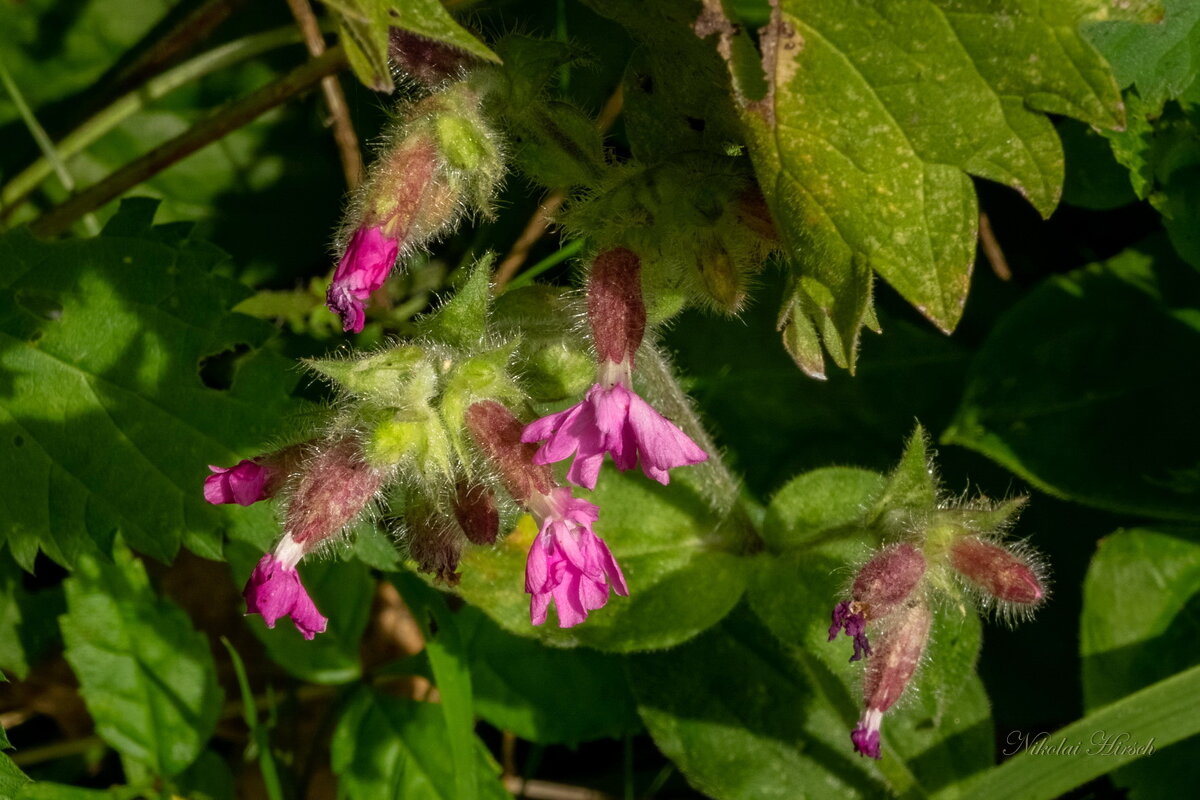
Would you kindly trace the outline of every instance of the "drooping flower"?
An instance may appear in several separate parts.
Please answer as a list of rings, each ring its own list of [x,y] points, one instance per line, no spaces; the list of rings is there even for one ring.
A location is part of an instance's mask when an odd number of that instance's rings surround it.
[[[247,506],[270,497],[268,489],[274,470],[268,465],[252,459],[245,459],[230,468],[208,465],[212,474],[206,477],[204,484],[204,496],[206,501],[213,504],[237,504]]]
[[[283,617],[290,617],[295,626],[306,639],[311,640],[316,634],[326,631],[328,619],[319,612],[303,585],[296,567],[304,552],[304,548],[289,536],[285,536],[274,552],[265,554],[260,560],[251,574],[243,592],[248,614],[260,614],[268,628],[274,628],[277,621]]]
[[[877,759],[881,758],[880,732],[884,714],[899,700],[916,671],[929,636],[933,613],[925,603],[918,602],[898,611],[899,618],[881,639],[877,652],[868,662],[864,685],[864,711],[851,735],[852,744],[859,754]]]
[[[336,269],[331,283],[327,291],[327,306],[341,317],[344,331],[357,333],[363,329],[365,318],[365,306],[371,294],[383,285],[396,260],[400,247],[400,242],[385,235],[381,227],[361,227],[354,232]]]
[[[531,595],[530,617],[533,626],[545,623],[550,602],[554,600],[560,627],[567,628],[583,622],[589,612],[605,606],[612,590],[622,596],[628,596],[628,588],[619,566],[605,543],[592,529],[599,513],[598,506],[572,496],[569,488],[559,487],[547,495],[536,494],[528,504],[540,524],[540,530],[529,551],[526,568],[526,592]]]
[[[841,602],[834,608],[828,641],[834,641],[842,630],[854,640],[854,652],[850,659],[851,663],[873,654],[867,635],[867,621],[885,619],[906,603],[919,586],[927,568],[925,557],[917,547],[906,541],[883,548],[862,566],[851,588],[851,600]]]
[[[646,476],[665,485],[669,482],[668,469],[703,462],[709,457],[695,442],[631,389],[635,355],[644,335],[646,316],[640,285],[640,261],[634,253],[621,247],[601,253],[594,262],[588,285],[588,316],[599,358],[597,380],[581,402],[561,412],[544,417],[527,426],[521,437],[524,442],[545,442],[533,458],[535,464],[548,464],[575,456],[567,475],[569,481],[593,490],[606,453],[612,456],[617,468],[624,471],[640,465]]]

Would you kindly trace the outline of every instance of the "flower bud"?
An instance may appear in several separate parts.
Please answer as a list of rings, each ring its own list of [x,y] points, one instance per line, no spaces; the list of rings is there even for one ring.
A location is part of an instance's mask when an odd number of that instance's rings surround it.
[[[1046,592],[1040,570],[1028,557],[977,536],[964,536],[954,541],[950,548],[950,563],[964,578],[992,599],[1022,607],[1033,608],[1045,598]]]
[[[489,545],[495,543],[499,530],[499,512],[494,494],[485,486],[462,481],[456,486],[453,504],[454,517],[469,541],[477,545]]]
[[[396,66],[415,81],[429,88],[434,88],[457,76],[475,59],[465,51],[392,26],[389,30],[389,56]]]
[[[381,487],[384,475],[364,462],[358,443],[352,439],[346,438],[323,444],[314,456],[303,465],[295,490],[290,498],[285,516],[285,532],[307,554],[337,534],[362,513]]]
[[[504,406],[492,399],[475,403],[467,409],[465,416],[466,425],[476,443],[495,467],[506,488],[515,500],[524,504],[536,493],[548,495],[555,486],[549,465],[535,465],[532,460],[537,448],[533,445],[522,443],[521,438],[525,426]]]
[[[926,561],[920,550],[910,543],[905,542],[886,547],[869,560],[860,570],[851,589],[851,601],[839,603],[834,610],[832,624],[829,630],[829,641],[833,641],[843,629],[854,641],[854,652],[849,661],[856,661],[873,654],[866,633],[866,622],[889,616],[904,604],[916,590],[926,571]]]
[[[900,698],[916,671],[929,636],[933,612],[923,603],[917,603],[900,610],[893,626],[882,636],[877,652],[868,663],[864,684],[864,713],[851,736],[856,752],[877,759],[881,757],[880,731],[883,715]]]
[[[632,365],[637,350],[641,344],[646,326],[646,311],[642,296],[640,260],[636,254],[626,248],[614,248],[600,253],[594,260],[588,282],[587,293],[588,318],[592,329],[599,362]]]
[[[417,503],[410,506],[406,514],[407,540],[409,555],[416,563],[419,571],[433,575],[435,580],[452,586],[458,584],[460,579],[457,569],[465,539],[462,532],[452,519],[437,511]]]

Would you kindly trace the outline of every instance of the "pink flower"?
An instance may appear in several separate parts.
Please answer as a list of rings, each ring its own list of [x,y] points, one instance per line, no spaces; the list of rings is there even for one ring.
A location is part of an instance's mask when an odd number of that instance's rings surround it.
[[[269,497],[268,486],[273,473],[269,467],[254,460],[244,459],[232,468],[226,468],[210,465],[209,468],[213,473],[204,480],[204,497],[210,504],[229,504],[234,503],[247,506]]]
[[[290,617],[295,626],[306,639],[311,640],[318,633],[325,632],[328,621],[317,609],[304,587],[295,566],[303,554],[303,548],[287,535],[273,553],[265,554],[254,569],[243,591],[248,614],[261,614],[268,628],[274,628],[277,621],[283,617]]]
[[[591,529],[600,510],[594,504],[572,497],[569,488],[559,487],[546,494],[535,494],[528,504],[541,522],[540,531],[529,551],[526,569],[526,592],[532,595],[530,610],[531,623],[538,626],[545,622],[550,601],[554,600],[560,627],[567,628],[583,622],[589,613],[606,605],[611,590],[628,597],[628,590],[623,574],[607,546]]]
[[[640,464],[644,475],[665,485],[669,482],[668,470],[673,467],[695,464],[706,460],[708,455],[682,431],[619,380],[607,388],[600,384],[593,385],[580,403],[564,411],[544,417],[527,426],[522,435],[523,442],[546,441],[534,456],[534,464],[548,464],[576,456],[567,474],[567,479],[582,487],[594,489],[605,453],[611,454],[618,469],[625,471]]]
[[[371,294],[382,286],[392,268],[399,251],[399,242],[385,235],[380,227],[361,227],[355,231],[336,269],[327,293],[327,306],[341,317],[344,331],[360,332],[364,326],[366,302]]]

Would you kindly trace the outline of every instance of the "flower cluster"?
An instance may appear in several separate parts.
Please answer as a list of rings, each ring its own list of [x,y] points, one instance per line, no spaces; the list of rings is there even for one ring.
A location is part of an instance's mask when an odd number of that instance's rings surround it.
[[[916,672],[927,645],[934,617],[932,604],[950,577],[978,596],[984,605],[997,604],[1008,613],[1031,610],[1046,598],[1045,581],[1035,559],[1025,550],[989,538],[947,519],[958,512],[949,509],[935,512],[935,518],[919,528],[921,542],[903,541],[880,549],[858,570],[847,599],[835,605],[828,637],[833,642],[842,631],[853,640],[852,662],[867,659],[863,687],[864,711],[850,737],[857,753],[881,759],[881,730],[884,714],[900,699]],[[868,626],[883,630],[874,648],[868,638]]]

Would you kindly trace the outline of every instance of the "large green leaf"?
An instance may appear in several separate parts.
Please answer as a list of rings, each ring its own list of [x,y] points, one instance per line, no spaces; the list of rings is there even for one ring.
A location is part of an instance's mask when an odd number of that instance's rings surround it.
[[[262,544],[274,527],[268,507],[230,510],[208,505],[200,492],[208,464],[229,464],[257,454],[281,435],[302,406],[288,394],[299,377],[288,360],[260,348],[272,335],[271,326],[227,310],[249,292],[242,285],[211,273],[227,257],[178,226],[150,228],[154,202],[129,201],[97,239],[42,243],[18,229],[0,238],[0,471],[23,477],[0,486],[4,538],[18,562],[29,569],[39,548],[56,561],[70,566],[80,554],[106,551],[117,531],[136,549],[160,559],[170,559],[182,543],[204,556],[219,557],[221,531]],[[232,378],[225,388],[211,388],[200,378],[207,359],[217,356],[233,360]]]
[[[80,681],[80,690],[100,736],[124,756],[144,765],[156,775],[171,776],[183,771],[201,752],[214,730],[223,697],[216,680],[214,661],[206,637],[196,632],[186,614],[171,602],[155,596],[143,566],[127,549],[117,548],[113,564],[86,557],[79,558],[74,575],[65,582],[68,611],[60,620],[66,647],[65,656]]]
[[[445,718],[436,705],[392,697],[361,687],[354,694],[345,708],[333,735],[331,759],[343,795],[349,797],[404,798],[408,800],[457,800],[455,766],[450,750]],[[480,741],[474,738],[479,797],[484,799],[509,797],[498,778],[498,770]]]
[[[1122,530],[1102,540],[1090,567],[1084,587],[1084,603],[1080,639],[1085,707],[1089,712],[1200,662],[1195,643],[1200,632],[1200,537],[1196,530],[1160,529]],[[1120,785],[1131,789],[1133,798],[1167,797],[1176,786],[1179,776],[1189,773],[1200,756],[1200,740],[1192,739],[1156,752],[1151,760],[1137,762],[1117,772],[1113,779]],[[1111,735],[1129,734],[1129,741],[1144,744],[1154,733],[1153,729],[1106,731]]]
[[[972,447],[1049,492],[1105,509],[1178,519],[1200,519],[1200,428],[1195,425],[1196,387],[1200,385],[1200,362],[1185,355],[1200,350],[1200,287],[1193,271],[1178,263],[1162,243],[1128,251],[1104,263],[1046,280],[1003,317],[974,359],[957,418],[944,435],[944,441]]]
[[[978,207],[969,175],[996,181],[1015,188],[1045,216],[1053,210],[1061,193],[1063,158],[1059,140],[1043,112],[1069,115],[1102,127],[1118,127],[1124,118],[1120,97],[1106,62],[1075,31],[1082,15],[1094,5],[1081,1],[1042,3],[1031,0],[781,0],[761,37],[766,92],[750,83],[745,34],[709,18],[699,32],[718,32],[731,64],[752,159],[797,274],[783,322],[821,335],[836,362],[853,365],[860,328],[869,322],[872,273],[880,274],[939,328],[952,331],[962,314],[974,257]],[[816,375],[822,371],[809,347],[801,365]],[[799,337],[811,345],[813,333]]]
[[[529,638],[507,632],[475,607],[466,604],[454,617],[467,643],[477,713],[496,728],[514,733],[519,738],[541,744],[576,744],[601,738],[616,738],[637,732],[641,728],[633,698],[627,685],[622,657],[585,648],[561,649],[547,646]]]
[[[516,530],[490,549],[472,548],[463,555],[459,593],[510,631],[560,646],[585,645],[606,651],[625,652],[666,647],[691,637],[719,621],[737,602],[745,588],[744,559],[732,553],[740,547],[741,525],[732,519],[723,520],[709,507],[685,470],[676,470],[668,487],[660,487],[639,473],[604,469],[594,493],[578,492],[602,509],[594,531],[608,543],[628,582],[629,598],[612,595],[604,608],[590,613],[586,622],[569,629],[557,628],[553,613],[544,625],[534,628],[529,621],[529,596],[523,592],[526,555],[536,533],[532,518],[524,517]]]

